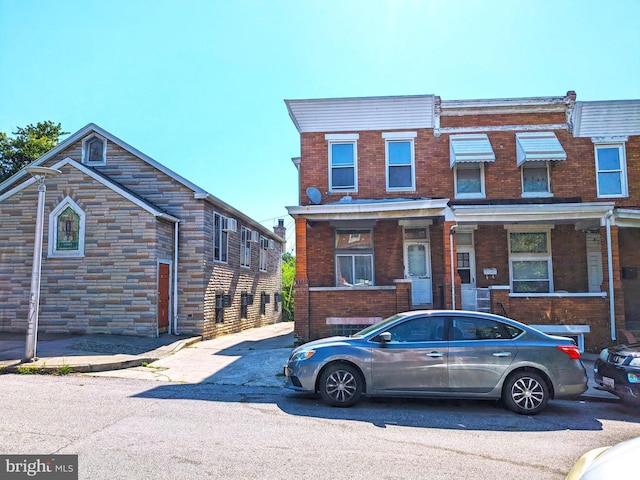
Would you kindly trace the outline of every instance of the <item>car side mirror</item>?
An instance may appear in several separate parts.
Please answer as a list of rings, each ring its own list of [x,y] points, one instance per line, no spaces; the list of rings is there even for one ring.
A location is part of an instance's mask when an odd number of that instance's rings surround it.
[[[379,334],[378,338],[381,343],[386,343],[391,341],[392,337],[392,336],[390,332],[384,332],[380,334]]]

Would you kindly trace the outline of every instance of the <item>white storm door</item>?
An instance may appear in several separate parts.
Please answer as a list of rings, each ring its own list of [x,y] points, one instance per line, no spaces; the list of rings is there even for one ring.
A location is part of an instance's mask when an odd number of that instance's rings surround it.
[[[477,302],[475,258],[473,247],[457,247],[458,274],[461,280],[461,306],[463,310],[469,310],[473,311],[477,310]]]
[[[404,250],[405,278],[410,279],[412,283],[412,304],[417,305],[432,304],[432,285],[430,259],[430,250],[428,242],[409,241],[405,241]]]
[[[588,280],[589,292],[601,292],[601,285],[603,281],[603,265],[602,258],[600,234],[587,234],[586,238],[587,244],[587,258]]]

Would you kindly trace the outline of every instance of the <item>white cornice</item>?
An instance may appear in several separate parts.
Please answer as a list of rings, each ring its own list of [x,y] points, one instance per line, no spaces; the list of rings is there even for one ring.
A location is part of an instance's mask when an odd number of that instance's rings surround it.
[[[361,203],[355,202],[334,203],[321,205],[293,206],[286,207],[290,215],[295,218],[306,218],[312,220],[346,220],[369,219],[400,218],[406,217],[411,218],[419,217],[444,216],[447,209],[448,199],[422,199],[424,200],[388,201]]]
[[[599,220],[610,210],[614,208],[614,202],[594,202],[590,203],[541,204],[505,205],[463,205],[451,206],[457,222],[474,223],[496,223],[543,222],[560,223],[564,221],[573,223],[580,220]]]

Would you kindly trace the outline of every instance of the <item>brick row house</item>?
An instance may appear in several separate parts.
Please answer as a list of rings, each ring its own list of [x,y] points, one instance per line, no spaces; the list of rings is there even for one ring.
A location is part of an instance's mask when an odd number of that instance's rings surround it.
[[[295,333],[301,342],[334,334],[348,334],[398,311],[438,308],[476,310],[505,315],[548,332],[574,336],[582,348],[595,351],[615,340],[619,328],[640,329],[640,153],[640,100],[580,102],[572,91],[560,97],[460,100],[444,100],[434,95],[297,100],[285,100],[289,113],[300,135],[301,156],[292,159],[299,172],[299,205],[287,207],[296,227]]]
[[[272,231],[96,125],[90,124],[69,137],[30,165],[58,169],[62,174],[46,179],[40,297],[39,330],[45,332],[156,336],[162,333],[200,335],[206,338],[276,322],[281,319],[281,260],[285,234],[282,220]],[[0,331],[26,331],[27,322],[38,196],[38,183],[24,168],[0,185]]]

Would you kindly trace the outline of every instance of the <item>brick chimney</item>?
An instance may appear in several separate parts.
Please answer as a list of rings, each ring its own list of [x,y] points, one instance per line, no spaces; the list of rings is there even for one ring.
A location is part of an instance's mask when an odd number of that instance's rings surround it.
[[[286,239],[286,229],[284,226],[284,219],[278,219],[278,225],[273,227],[274,232],[283,239]]]

